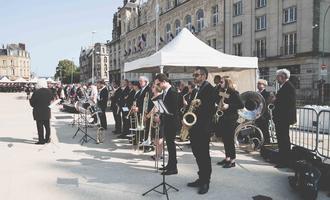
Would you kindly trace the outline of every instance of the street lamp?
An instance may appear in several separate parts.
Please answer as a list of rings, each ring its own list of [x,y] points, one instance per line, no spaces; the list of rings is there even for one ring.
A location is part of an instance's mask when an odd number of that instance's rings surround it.
[[[94,54],[95,50],[94,39],[94,34],[97,32],[95,31],[90,32],[92,33],[92,84],[94,84]]]

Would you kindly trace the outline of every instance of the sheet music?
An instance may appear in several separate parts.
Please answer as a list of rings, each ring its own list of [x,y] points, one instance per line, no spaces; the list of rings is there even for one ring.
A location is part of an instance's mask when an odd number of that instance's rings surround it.
[[[164,114],[173,115],[170,113],[169,112],[161,99],[159,99],[155,101],[152,101],[161,114]]]

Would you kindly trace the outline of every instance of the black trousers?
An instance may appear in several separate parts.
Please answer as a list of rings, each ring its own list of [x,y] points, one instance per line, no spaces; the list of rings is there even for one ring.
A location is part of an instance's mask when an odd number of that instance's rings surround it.
[[[50,124],[49,120],[37,120],[36,122],[38,133],[38,141],[41,142],[45,142],[49,140],[50,136]],[[44,138],[44,135],[44,127],[46,131],[46,134]]]
[[[99,115],[101,127],[105,129],[106,131],[107,127],[107,121],[105,111],[105,109],[101,109],[102,112],[99,113]]]
[[[219,125],[221,129],[221,135],[223,139],[224,146],[225,152],[226,157],[232,159],[236,159],[236,151],[234,141],[234,137],[236,126],[236,119],[220,119],[220,123]]]
[[[211,164],[210,149],[209,145],[210,141],[209,133],[203,133],[199,132],[201,133],[190,133],[191,137],[190,138],[191,142],[191,146],[193,154],[196,160],[196,162],[198,166],[198,173],[199,179],[202,184],[209,184],[211,176],[212,169]],[[197,134],[202,135],[200,136],[196,136]]]
[[[170,133],[169,134],[165,132],[165,137],[168,153],[168,161],[167,168],[170,169],[177,169],[177,155],[175,141],[175,131],[174,131]]]
[[[278,161],[283,164],[288,164],[290,161],[291,146],[290,142],[289,129],[290,125],[288,122],[282,121],[284,122],[278,121],[280,122],[275,122],[275,126],[277,139],[278,143],[280,160]]]
[[[269,126],[269,121],[268,119],[260,118],[255,121],[255,122],[257,126],[258,127],[260,128],[263,134],[264,140],[264,144],[269,144],[270,142]]]
[[[126,118],[126,117],[128,113],[129,112],[122,112],[122,116],[123,128],[123,133],[124,135],[128,135],[129,133],[130,124],[130,120]]]
[[[122,122],[120,112],[118,113],[120,114],[118,114],[114,112],[113,113],[113,114],[115,122],[115,130],[117,133],[121,133],[122,131]]]

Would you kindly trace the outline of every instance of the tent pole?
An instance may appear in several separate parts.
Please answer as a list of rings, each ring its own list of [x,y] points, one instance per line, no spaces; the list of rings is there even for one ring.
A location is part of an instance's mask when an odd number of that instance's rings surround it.
[[[163,73],[164,67],[165,66],[160,66],[160,73]]]

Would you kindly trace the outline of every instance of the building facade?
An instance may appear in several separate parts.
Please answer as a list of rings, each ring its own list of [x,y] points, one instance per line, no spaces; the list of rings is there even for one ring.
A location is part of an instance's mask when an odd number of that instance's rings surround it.
[[[203,1],[197,0],[159,0],[159,20],[158,24],[159,38],[156,39],[156,0],[149,0],[141,1],[133,0],[129,1],[125,0],[114,16],[113,40],[108,44],[110,49],[110,72],[110,76],[117,80],[124,78],[135,80],[139,74],[123,73],[124,63],[153,54],[156,50],[156,40],[161,48],[178,34],[183,27],[187,27],[200,39],[214,48],[225,53],[242,56],[254,56],[259,58],[259,68],[260,76],[268,81],[272,85],[275,80],[275,73],[277,69],[286,68],[292,72],[291,80],[297,88],[298,98],[313,101],[320,95],[320,83],[325,81],[325,92],[330,91],[330,78],[329,72],[330,58],[330,12],[326,15],[326,10],[330,4],[330,0],[280,0],[276,1],[266,0],[207,0]],[[176,75],[171,79],[182,78]],[[330,97],[330,92],[326,95]]]
[[[111,79],[116,80],[126,78],[130,80],[137,80],[138,76],[143,75],[151,77],[151,74],[129,73],[123,73],[124,63],[148,56],[156,52],[156,1],[149,0],[147,1],[136,1],[123,1],[124,5],[114,15],[113,25],[112,42],[108,43],[110,55],[110,75]],[[159,0],[159,17],[158,26],[159,38],[157,38],[158,44],[158,48],[162,48],[165,44],[169,42],[185,27],[192,31],[196,36],[218,50],[223,51],[224,39],[223,31],[224,26],[223,19],[224,0],[208,0],[204,1],[194,0]],[[171,79],[180,79],[188,77],[182,74],[169,75]]]
[[[80,73],[80,80],[83,82],[91,82],[92,80],[92,76],[94,75],[94,82],[95,82],[102,79],[107,81],[109,78],[109,52],[108,45],[101,43],[94,43],[96,44],[92,47],[88,48],[82,48],[80,53],[79,62],[81,72]],[[94,70],[94,74],[92,72],[93,68]]]
[[[277,69],[286,68],[291,72],[291,80],[297,89],[297,93],[298,99],[314,102],[316,98],[320,96],[320,80],[324,80],[329,83],[330,79],[329,73],[325,73],[321,68],[323,64],[329,66],[330,62],[329,52],[330,54],[330,12],[326,17],[327,26],[323,25],[326,8],[330,5],[330,0],[280,0],[276,1],[268,0],[227,0],[225,7],[225,44],[224,49],[225,53],[233,54],[243,56],[255,56],[259,58],[259,66],[260,76],[265,79],[272,85],[275,81],[275,73]],[[326,83],[324,91],[330,91],[330,85]],[[325,27],[325,34],[323,40],[323,30]],[[323,44],[325,53],[323,58]],[[330,98],[330,92],[326,94]]]
[[[30,54],[25,48],[25,44],[20,43],[18,44],[9,44],[5,47],[3,46],[0,50],[0,76],[6,76],[11,80],[15,80],[21,77],[27,80],[30,80],[31,69],[30,64],[31,60],[30,58]]]

